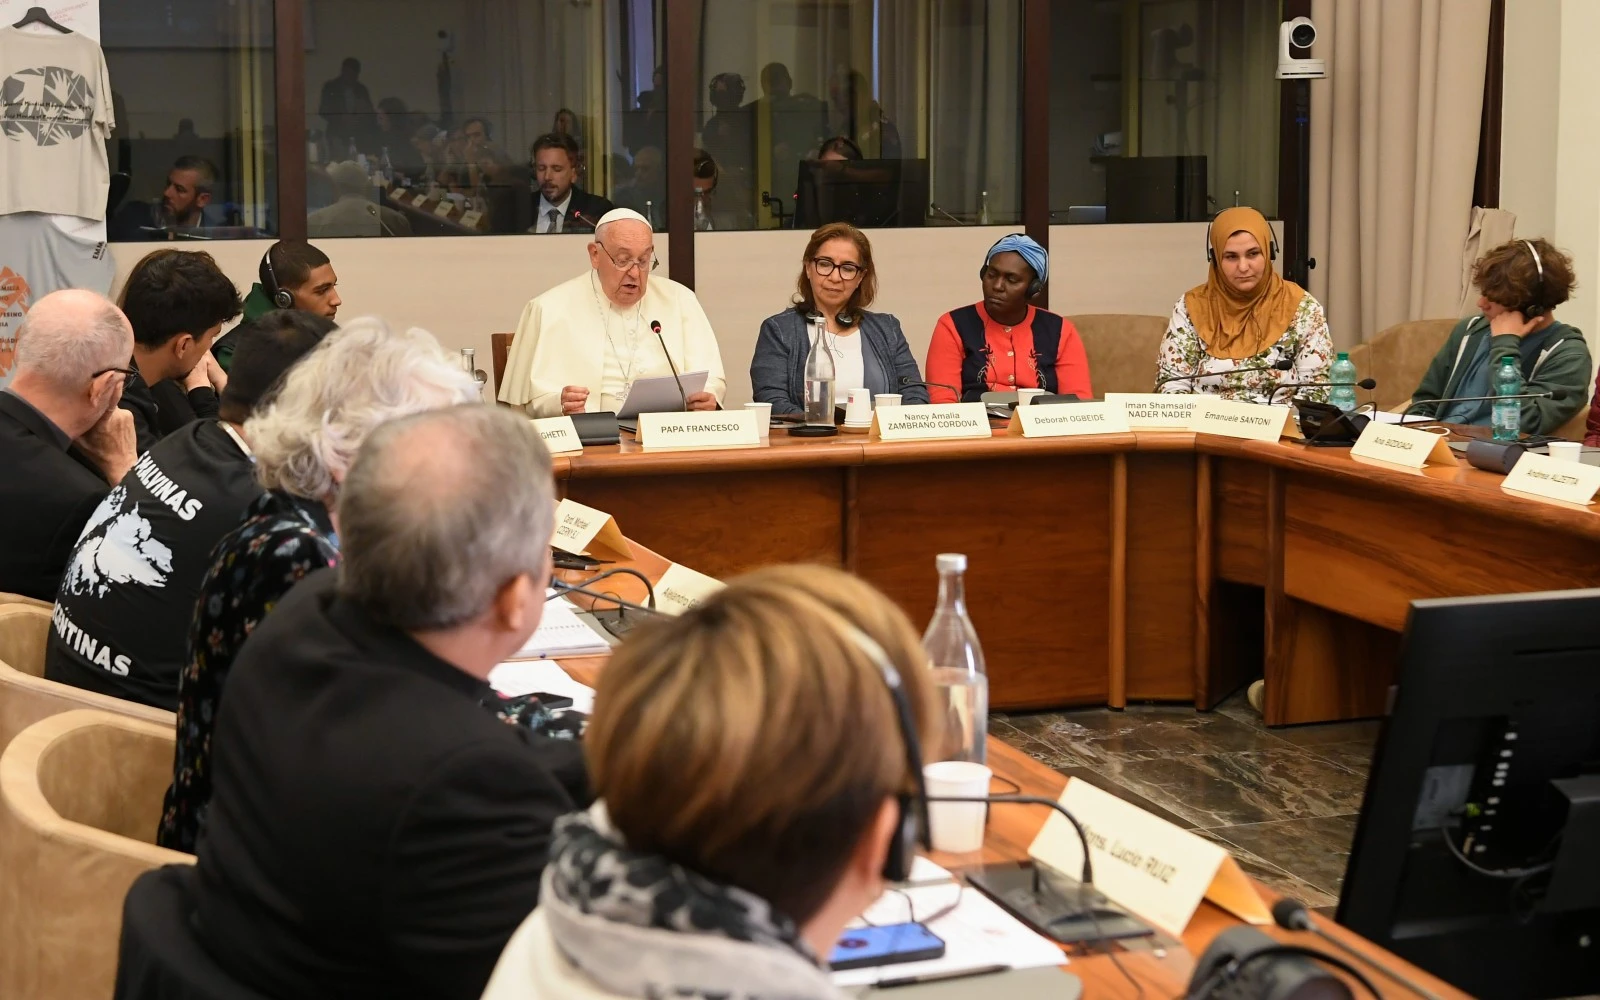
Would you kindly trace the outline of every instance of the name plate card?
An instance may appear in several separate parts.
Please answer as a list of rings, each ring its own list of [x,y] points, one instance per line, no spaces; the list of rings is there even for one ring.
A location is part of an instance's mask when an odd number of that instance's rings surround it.
[[[1135,431],[1158,430],[1192,430],[1195,413],[1204,397],[1193,394],[1161,393],[1106,393],[1105,400],[1122,406],[1130,429]]]
[[[725,586],[722,582],[681,565],[673,563],[654,586],[657,609],[667,614],[678,615],[692,609]]]
[[[1285,406],[1272,406],[1206,396],[1201,398],[1191,423],[1191,429],[1196,432],[1249,440],[1276,442],[1281,437],[1292,408]]]
[[[734,410],[691,412],[641,413],[638,417],[638,434],[641,445],[646,449],[677,449],[755,447],[760,444],[758,415],[754,410]]]
[[[551,543],[553,547],[575,554],[588,554],[598,557],[609,556],[615,559],[632,559],[631,548],[614,520],[609,514],[565,498],[558,503],[555,512],[555,529]]]
[[[448,217],[455,207],[454,202],[448,199],[444,199],[434,208],[434,214],[439,217]]]
[[[1129,431],[1129,423],[1121,406],[1110,402],[1069,403],[1019,406],[1015,409],[1008,430],[1008,435],[1032,438],[1120,433]]]
[[[1095,889],[1173,936],[1181,936],[1202,899],[1208,899],[1250,924],[1272,924],[1271,913],[1239,866],[1222,847],[1156,817],[1077,778],[1071,778],[1059,801],[1083,826],[1090,847]],[[1035,861],[1077,879],[1082,867],[1082,845],[1076,831],[1060,814],[1052,812],[1028,852]]]
[[[479,224],[482,220],[483,216],[482,212],[474,210],[465,212],[460,221],[462,225],[468,228],[478,228]]]
[[[1448,434],[1426,431],[1394,424],[1384,424],[1374,420],[1367,424],[1351,449],[1351,456],[1420,470],[1428,462],[1452,465],[1458,464],[1448,445]]]
[[[986,407],[982,402],[892,406],[875,408],[870,436],[871,440],[895,441],[984,438],[992,436]]]
[[[423,206],[428,199],[427,193],[418,193],[412,200],[411,204],[415,207],[419,208]]]
[[[1600,467],[1554,459],[1546,455],[1525,452],[1501,484],[1504,491],[1583,505],[1591,504],[1596,493],[1600,488]]]
[[[389,196],[392,200],[399,202],[404,200],[409,192],[404,188],[396,188],[390,191]]]
[[[531,421],[533,428],[540,435],[551,455],[562,455],[579,454],[584,450],[571,416],[563,416],[535,419]]]

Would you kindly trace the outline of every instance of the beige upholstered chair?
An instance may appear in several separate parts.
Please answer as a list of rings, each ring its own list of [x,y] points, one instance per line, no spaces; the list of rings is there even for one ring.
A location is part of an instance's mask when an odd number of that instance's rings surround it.
[[[20,604],[48,608],[54,606],[49,602],[19,594],[7,592],[0,592],[0,607],[11,604]]]
[[[1433,358],[1447,339],[1457,319],[1434,319],[1399,323],[1380,332],[1365,345],[1365,363],[1356,361],[1361,377],[1372,377],[1379,382],[1372,395],[1379,408],[1388,410],[1409,401]]]
[[[42,676],[51,617],[50,605],[39,606],[30,604],[0,604],[0,661],[32,676]]]
[[[1092,384],[1096,395],[1101,396],[1108,392],[1150,392],[1156,380],[1158,351],[1168,323],[1167,317],[1130,314],[1089,314],[1068,317],[1079,332],[1087,354]]]
[[[169,777],[175,741],[172,727],[106,712],[82,710],[58,714],[32,725],[13,740],[0,757],[0,942],[0,997],[36,1000],[100,1000],[111,995],[115,974],[123,899],[131,883],[142,872],[162,865],[194,862],[191,855],[156,847],[153,842]]]

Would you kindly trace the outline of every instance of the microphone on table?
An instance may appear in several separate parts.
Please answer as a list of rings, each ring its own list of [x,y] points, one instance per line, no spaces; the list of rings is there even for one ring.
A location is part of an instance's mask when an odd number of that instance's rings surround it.
[[[1369,377],[1356,382],[1343,382],[1323,381],[1288,383],[1282,383],[1275,388],[1269,398],[1269,406],[1275,398],[1278,392],[1286,389],[1351,387],[1369,391],[1375,389],[1377,384],[1376,380]]]
[[[649,605],[642,605],[628,601],[614,595],[588,589],[584,586],[567,583],[553,578],[550,582],[550,588],[561,592],[558,596],[568,594],[577,594],[616,605],[620,608],[655,615],[664,614],[655,607],[655,598],[652,586],[646,581]],[[592,583],[611,575],[622,573],[646,579],[636,571],[619,568],[598,575],[587,582]]]
[[[1549,390],[1538,393],[1529,393],[1501,396],[1493,395],[1444,398],[1414,401],[1402,413],[1399,423],[1405,424],[1407,417],[1419,406],[1459,402],[1480,402],[1484,401],[1538,399],[1564,400],[1568,394],[1567,389],[1555,387]],[[1426,422],[1430,420],[1437,420],[1437,416],[1430,416],[1419,422]]]
[[[964,221],[950,213],[935,203],[929,202],[929,209],[930,212],[948,219],[959,226],[968,226],[972,224]]]
[[[1355,950],[1317,926],[1304,905],[1292,898],[1281,898],[1272,908],[1272,915],[1278,926],[1287,930],[1312,933],[1403,986],[1414,993],[1429,1000],[1441,1000],[1438,996],[1376,960]]]
[[[575,223],[587,226],[590,231],[594,231],[597,227],[597,224],[589,219],[579,210],[573,209],[571,215],[571,219],[567,221],[569,225]]]
[[[937,802],[1003,804],[1023,804],[1042,805],[1053,809],[1064,817],[1074,828],[1080,840],[1083,854],[1080,882],[1086,889],[1093,886],[1093,872],[1088,839],[1085,830],[1079,821],[1056,799],[1039,796],[1003,794],[982,796],[927,796],[926,802]],[[1035,892],[1038,888],[1038,866],[1035,866]]]
[[[652,320],[649,327],[655,334],[669,363],[682,403],[683,411],[688,412],[687,398],[677,369],[667,349],[662,332],[662,326],[658,320]]]
[[[918,386],[929,388],[939,388],[947,390],[954,394],[959,398],[960,394],[959,390],[952,386],[940,383],[936,383],[920,381],[910,376],[903,376],[899,383],[901,387]]]
[[[1294,367],[1293,361],[1289,359],[1282,359],[1272,365],[1235,369],[1228,372],[1206,373],[1197,373],[1186,375],[1176,375],[1158,380],[1155,386],[1156,391],[1169,382],[1185,380],[1192,382],[1198,379],[1225,375],[1258,372],[1287,371]],[[1192,384],[1190,391],[1194,392]]]

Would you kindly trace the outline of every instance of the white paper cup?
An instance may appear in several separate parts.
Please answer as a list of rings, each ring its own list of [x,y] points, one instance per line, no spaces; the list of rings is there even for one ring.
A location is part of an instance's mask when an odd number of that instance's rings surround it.
[[[902,394],[892,393],[885,393],[874,395],[874,407],[895,406],[902,406]]]
[[[1018,402],[1018,407],[1032,405],[1032,398],[1046,394],[1045,389],[1035,388],[1021,388],[1017,390]]]
[[[1547,444],[1549,457],[1556,460],[1575,463],[1580,462],[1583,445],[1578,442],[1554,441]]]
[[[847,391],[845,421],[846,425],[861,426],[869,426],[871,422],[871,394],[865,388],[852,388]]]
[[[952,853],[966,853],[980,850],[983,845],[987,807],[985,802],[929,802],[930,837],[934,850]],[[925,765],[924,778],[930,801],[942,796],[979,797],[989,795],[991,772],[986,765],[963,761],[945,761]]]
[[[744,406],[745,410],[755,411],[758,415],[758,429],[759,437],[764,440],[769,438],[772,404],[765,402],[747,402]]]

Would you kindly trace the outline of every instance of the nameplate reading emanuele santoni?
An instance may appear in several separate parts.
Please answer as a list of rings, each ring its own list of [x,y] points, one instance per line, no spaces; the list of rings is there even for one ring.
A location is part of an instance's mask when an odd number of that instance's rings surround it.
[[[874,412],[870,439],[888,441],[978,438],[991,437],[986,406],[980,402],[900,406],[880,406]]]
[[[1196,432],[1249,440],[1276,442],[1282,435],[1283,429],[1291,410],[1286,406],[1270,406],[1209,396],[1204,398],[1197,407],[1190,428]]]

